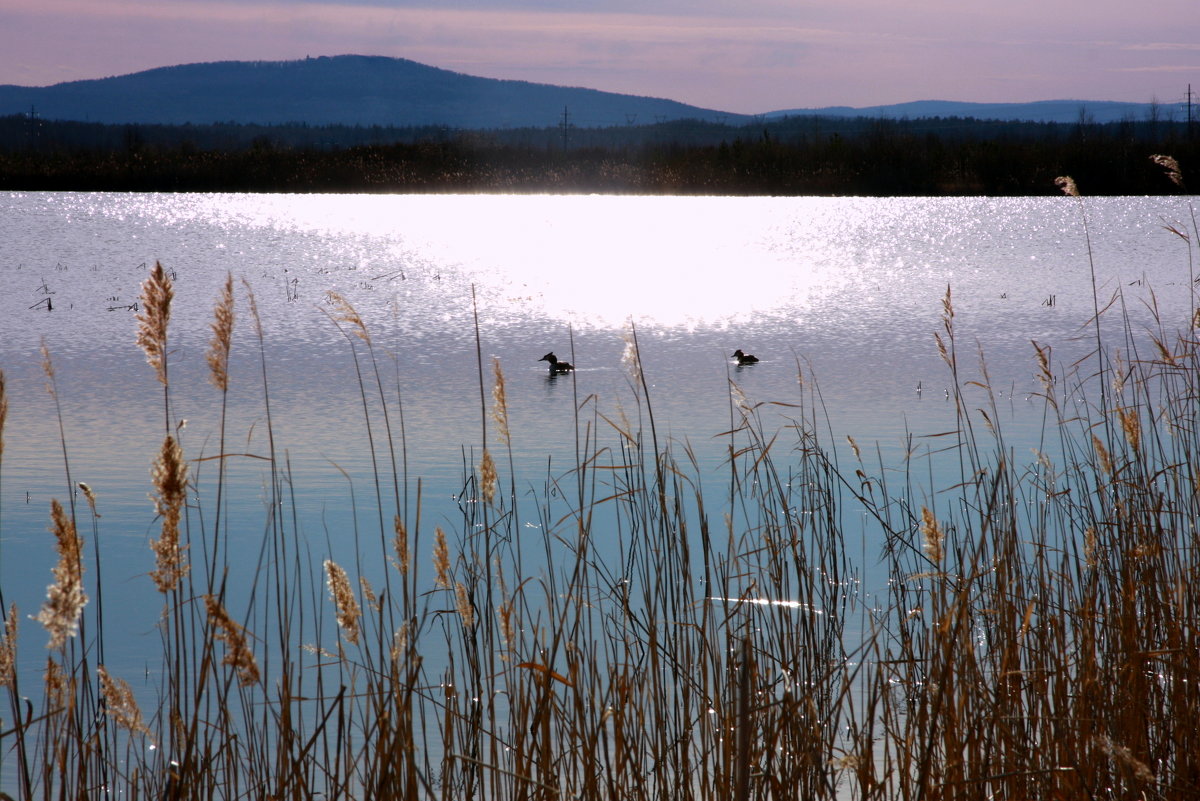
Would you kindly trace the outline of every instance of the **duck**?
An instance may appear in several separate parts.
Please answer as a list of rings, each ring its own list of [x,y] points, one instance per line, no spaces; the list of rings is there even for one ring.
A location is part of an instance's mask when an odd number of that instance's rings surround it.
[[[574,370],[574,366],[568,362],[562,361],[557,358],[553,352],[549,352],[538,360],[549,362],[549,371],[551,375],[556,374],[563,373]]]
[[[740,348],[733,353],[731,358],[735,358],[739,366],[756,363],[760,360],[754,355],[744,353]]]

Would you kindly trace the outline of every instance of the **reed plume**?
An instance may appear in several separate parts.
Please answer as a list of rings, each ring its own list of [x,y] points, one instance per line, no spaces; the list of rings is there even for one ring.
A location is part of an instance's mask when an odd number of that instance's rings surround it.
[[[345,323],[351,327],[355,335],[369,345],[372,342],[368,331],[361,317],[351,304],[339,293],[330,289],[327,294],[328,300],[333,307],[335,313],[330,316],[337,323]]]
[[[497,425],[497,431],[501,441],[507,445],[510,441],[510,433],[504,375],[502,371],[499,359],[493,358],[494,383],[492,392],[493,398],[493,406],[492,417]]]
[[[1075,180],[1069,176],[1060,176],[1055,179],[1055,184],[1066,196],[1079,197],[1080,195]]]
[[[140,708],[128,683],[121,679],[111,676],[102,664],[96,668],[108,714],[116,721],[118,725],[133,733],[152,734],[144,722]]]
[[[248,646],[243,627],[231,619],[223,605],[217,597],[207,593],[204,597],[208,618],[215,630],[214,637],[226,645],[226,655],[221,663],[232,667],[236,670],[242,687],[253,685],[259,681],[260,673],[253,653]]]
[[[84,495],[92,514],[96,518],[102,517],[98,512],[96,506],[96,495],[90,486],[83,482],[78,482],[77,486]]]
[[[151,576],[160,592],[165,593],[174,589],[190,569],[183,559],[184,546],[180,546],[179,527],[183,505],[186,499],[188,475],[181,448],[172,435],[168,434],[164,439],[160,454],[151,471],[152,481],[158,495],[154,498],[156,511],[162,518],[162,535],[157,539],[152,541],[151,546],[156,556],[156,567]]]
[[[456,602],[456,608],[463,622],[464,627],[471,628],[474,624],[475,613],[467,588],[460,582],[456,582],[455,586]]]
[[[10,607],[8,615],[4,622],[4,636],[0,643],[0,687],[13,688],[15,680],[16,646],[17,628],[17,608],[14,602]]]
[[[494,461],[490,451],[486,447],[483,451],[480,468],[481,489],[484,500],[489,504],[493,503],[495,498],[498,475]]]
[[[444,533],[440,527],[435,527],[434,563],[436,574],[435,583],[437,587],[449,589],[451,585],[450,576],[450,565],[449,552]]]
[[[393,549],[395,556],[395,565],[400,575],[407,575],[410,569],[411,555],[409,548],[407,528],[402,518],[398,514],[394,516],[394,528]]]
[[[171,280],[159,261],[155,265],[150,275],[143,283],[140,299],[141,311],[136,316],[139,324],[136,340],[137,345],[145,352],[148,362],[155,370],[156,376],[160,383],[167,385],[167,332],[170,314],[170,305],[174,294]]]
[[[51,635],[47,648],[58,648],[78,632],[80,614],[88,599],[83,589],[82,539],[77,534],[74,524],[56,498],[51,501],[51,515],[59,560],[52,572],[56,582],[48,587],[46,602],[35,619],[43,625]]]
[[[1171,181],[1181,188],[1185,188],[1180,167],[1178,161],[1174,158],[1170,156],[1157,154],[1150,156],[1151,161],[1163,169]]]
[[[329,591],[335,606],[338,625],[344,633],[347,641],[351,644],[357,644],[360,631],[359,624],[361,609],[353,593],[346,573],[343,568],[327,558],[324,563]]]
[[[923,506],[921,528],[923,552],[934,564],[940,564],[944,556],[944,532],[938,520],[931,510]]]
[[[210,369],[210,381],[222,392],[228,391],[228,367],[234,321],[234,303],[232,273],[227,273],[227,278],[221,290],[221,296],[214,308],[214,320],[211,324],[212,336],[206,358]]]

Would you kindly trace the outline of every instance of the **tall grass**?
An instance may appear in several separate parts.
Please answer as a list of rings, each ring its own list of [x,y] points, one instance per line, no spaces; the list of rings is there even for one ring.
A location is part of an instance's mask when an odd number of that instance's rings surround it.
[[[85,546],[73,512],[55,502],[52,516],[61,559],[42,620],[53,640],[39,702],[25,701],[14,658],[34,633],[17,630],[21,609],[5,608],[0,681],[9,706],[0,734],[3,786],[19,798],[288,799],[332,798],[642,799],[1193,798],[1200,796],[1200,557],[1195,546],[1200,506],[1200,370],[1195,329],[1161,324],[1145,336],[1125,315],[1119,342],[1105,341],[1100,315],[1122,314],[1122,298],[1096,304],[1095,358],[1063,366],[1042,342],[1030,346],[1030,373],[1040,377],[1045,424],[1039,454],[1020,462],[1009,445],[985,361],[964,365],[948,289],[936,343],[949,371],[958,426],[947,440],[959,473],[948,487],[922,485],[920,464],[868,464],[854,440],[850,455],[835,447],[817,384],[800,364],[797,398],[755,402],[730,380],[727,458],[716,489],[687,445],[660,439],[635,330],[628,338],[629,402],[614,410],[596,396],[575,397],[576,464],[541,476],[539,496],[518,495],[502,365],[479,362],[482,438],[464,457],[462,518],[444,530],[422,520],[421,485],[407,476],[401,398],[385,385],[368,327],[345,298],[332,298],[330,320],[343,332],[356,367],[374,469],[374,518],[354,526],[356,565],[344,565],[298,546],[290,472],[270,419],[269,360],[252,294],[245,295],[259,346],[268,449],[256,455],[225,453],[224,397],[237,372],[228,355],[234,329],[232,281],[218,298],[210,363],[221,398],[220,453],[198,458],[181,442],[167,368],[170,282],[160,269],[147,282],[140,343],[163,386],[164,437],[152,486],[162,531],[146,564],[161,603],[163,692],[138,699],[124,678],[89,659],[104,623],[80,595]],[[253,591],[230,593],[225,498],[238,490],[225,465],[236,457],[264,462],[268,497]],[[849,508],[861,508],[884,542],[888,585],[882,601],[861,592],[863,566],[852,551],[863,532]],[[206,508],[195,473],[218,461],[214,508]],[[387,564],[382,587],[369,584],[365,563]]]

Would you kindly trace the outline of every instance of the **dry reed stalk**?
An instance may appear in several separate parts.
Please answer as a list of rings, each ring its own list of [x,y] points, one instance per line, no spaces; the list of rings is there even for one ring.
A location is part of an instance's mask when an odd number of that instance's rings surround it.
[[[484,500],[489,504],[494,503],[498,478],[496,467],[492,456],[490,450],[484,448],[480,466],[481,490]]]
[[[226,654],[222,663],[233,667],[236,671],[242,686],[249,686],[258,683],[260,674],[254,655],[248,646],[243,627],[231,618],[218,598],[210,594],[204,596],[209,621],[215,628],[215,638],[226,644]]]
[[[440,527],[435,527],[434,565],[436,573],[435,582],[436,587],[447,589],[451,587],[450,576],[450,565],[449,552],[444,533]]]
[[[221,296],[214,309],[214,320],[211,325],[213,334],[206,357],[210,370],[210,380],[221,392],[228,391],[228,367],[234,322],[234,307],[233,282],[231,273],[227,273],[227,278],[221,290]]]
[[[335,605],[338,624],[350,644],[357,644],[360,628],[361,609],[353,594],[347,574],[343,568],[331,560],[327,559],[323,563],[327,574],[327,582],[331,597]]]
[[[156,556],[156,569],[150,574],[160,592],[164,593],[174,590],[190,568],[183,559],[183,552],[187,546],[180,546],[179,524],[187,491],[187,468],[178,442],[169,433],[164,439],[160,454],[151,471],[152,483],[158,495],[154,498],[156,511],[162,518],[162,535],[157,539],[152,541],[151,546]]]
[[[15,602],[10,605],[9,613],[4,624],[4,638],[0,642],[0,687],[14,688],[15,672],[17,632],[17,608]]]
[[[137,316],[139,326],[135,343],[144,350],[148,362],[155,370],[156,376],[160,383],[167,385],[167,332],[170,314],[170,305],[174,294],[171,280],[159,261],[155,265],[150,275],[143,283],[140,300],[141,310]]]
[[[145,724],[140,708],[128,683],[121,679],[110,676],[105,667],[101,665],[96,668],[100,680],[101,688],[108,714],[122,727],[131,732],[150,736],[151,732]]]
[[[493,402],[492,419],[497,423],[497,432],[502,442],[506,444],[510,444],[510,434],[504,375],[502,371],[499,359],[494,357],[493,362],[494,382],[492,394]]]
[[[401,517],[397,513],[394,517],[394,528],[393,549],[395,557],[394,563],[398,571],[402,576],[406,576],[410,570],[411,556],[408,543],[408,534],[407,529]]]
[[[48,587],[46,602],[35,619],[43,625],[51,635],[47,648],[58,648],[77,633],[81,613],[88,600],[83,588],[82,539],[78,536],[74,524],[56,498],[51,502],[51,514],[59,561],[52,571],[56,582]]]

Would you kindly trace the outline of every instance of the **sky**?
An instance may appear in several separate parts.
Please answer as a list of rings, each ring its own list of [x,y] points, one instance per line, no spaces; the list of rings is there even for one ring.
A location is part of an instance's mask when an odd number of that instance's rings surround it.
[[[177,64],[233,60],[284,60],[347,54],[392,56],[478,76],[532,81],[667,98],[706,108],[748,114],[836,105],[866,106],[932,99],[986,102],[1020,102],[1056,99],[1183,103],[1191,82],[1200,94],[1200,0],[608,0],[480,0],[439,3],[431,0],[0,0],[0,84],[43,86],[66,81],[106,77]]]

